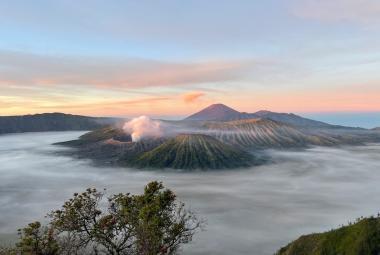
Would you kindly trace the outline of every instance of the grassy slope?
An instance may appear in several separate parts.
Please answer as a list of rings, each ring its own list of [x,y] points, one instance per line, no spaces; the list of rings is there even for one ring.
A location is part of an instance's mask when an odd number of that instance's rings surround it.
[[[338,229],[323,233],[306,235],[299,238],[280,250],[276,255],[376,255],[380,254],[380,218],[372,218],[374,217],[364,219],[352,225],[342,227]]]
[[[169,140],[151,151],[145,153],[134,162],[134,165],[139,167],[158,168],[193,169],[215,169],[241,167],[248,166],[253,164],[253,156],[241,150],[225,144],[210,136],[198,134],[193,134],[189,135],[179,135],[175,138]]]

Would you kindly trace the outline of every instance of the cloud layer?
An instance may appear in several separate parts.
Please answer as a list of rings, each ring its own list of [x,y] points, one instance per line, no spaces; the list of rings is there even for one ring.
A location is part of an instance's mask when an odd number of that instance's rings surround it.
[[[273,255],[277,249],[303,234],[328,230],[362,215],[367,216],[378,213],[380,202],[380,146],[374,146],[339,148],[316,148],[305,151],[276,151],[271,154],[276,163],[239,171],[201,172],[187,173],[175,171],[141,171],[123,168],[99,168],[87,161],[58,156],[57,150],[65,149],[50,144],[78,138],[84,132],[48,132],[32,134],[28,133],[0,136],[0,172],[1,176],[0,189],[0,234],[13,234],[17,238],[17,229],[32,221],[43,220],[45,215],[51,210],[59,208],[75,192],[80,192],[89,187],[107,188],[107,195],[130,192],[134,194],[141,193],[142,187],[152,180],[162,181],[168,187],[174,190],[181,201],[207,220],[207,229],[197,234],[193,242],[184,249],[183,254],[188,255],[204,254],[233,255],[248,254]]]
[[[127,59],[103,58],[89,57],[63,57],[40,55],[18,52],[0,51],[0,86],[13,85],[45,85],[49,86],[56,85],[84,85],[100,87],[114,87],[135,88],[184,85],[189,84],[211,82],[218,82],[235,79],[241,75],[248,67],[251,63],[244,61],[209,61],[176,63],[143,59],[135,59],[131,58]]]
[[[298,15],[302,17],[315,19],[323,21],[353,22],[363,23],[368,25],[380,22],[380,2],[376,0],[306,0],[298,1],[295,11],[296,15]]]

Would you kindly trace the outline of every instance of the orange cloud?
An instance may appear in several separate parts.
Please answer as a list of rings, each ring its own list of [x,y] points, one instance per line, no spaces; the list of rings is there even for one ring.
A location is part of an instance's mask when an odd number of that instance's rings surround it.
[[[128,107],[136,107],[140,105],[154,104],[158,104],[163,101],[172,100],[168,97],[155,97],[151,98],[146,98],[131,100],[126,100],[104,101],[99,101],[92,103],[65,104],[52,104],[45,106],[36,106],[36,108],[45,109],[60,109],[64,110],[71,109],[79,110],[81,109],[94,110],[104,108],[114,108],[125,109]]]
[[[238,98],[235,93],[225,98],[224,102],[227,104],[235,105],[243,111],[250,112],[265,109],[282,112],[369,112],[380,111],[380,89],[376,82],[372,84],[348,85],[337,87],[327,87],[323,89],[313,88],[307,88],[295,90],[287,90],[281,89],[274,91],[258,91],[254,94],[246,93],[242,93]]]
[[[201,97],[205,95],[205,93],[197,91],[191,91],[193,92],[189,92],[183,95],[182,96],[183,99],[185,103],[192,103],[196,101]]]

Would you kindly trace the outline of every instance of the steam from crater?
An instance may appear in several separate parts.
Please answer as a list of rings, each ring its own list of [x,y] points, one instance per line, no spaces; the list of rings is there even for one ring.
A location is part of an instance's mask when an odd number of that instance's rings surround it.
[[[131,134],[132,140],[132,141],[136,142],[146,137],[159,137],[163,135],[163,131],[161,125],[162,124],[158,121],[153,120],[146,116],[141,116],[136,118],[135,118],[130,121],[125,123],[123,127],[124,131]]]

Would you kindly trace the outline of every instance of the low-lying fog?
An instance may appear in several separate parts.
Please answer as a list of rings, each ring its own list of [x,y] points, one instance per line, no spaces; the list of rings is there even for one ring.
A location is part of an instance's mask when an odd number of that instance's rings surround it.
[[[55,142],[74,139],[84,132],[51,132],[41,133],[13,134],[0,136],[0,237],[4,240],[9,239],[17,229],[34,220],[43,220],[43,216],[52,209],[59,208],[63,201],[71,197],[72,193],[83,191],[86,187],[107,188],[109,194],[117,192],[141,192],[144,185],[151,180],[161,180],[168,187],[172,188],[186,204],[207,220],[207,230],[198,234],[191,245],[185,245],[184,254],[272,254],[279,248],[302,234],[330,229],[362,215],[365,216],[377,213],[380,209],[380,145],[338,148],[316,148],[305,151],[274,151],[270,152],[276,163],[244,170],[219,171],[190,173],[170,172],[150,172],[117,168],[99,168],[92,166],[90,161],[73,159],[55,155],[54,152],[65,148],[49,145]]]

